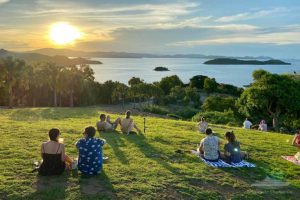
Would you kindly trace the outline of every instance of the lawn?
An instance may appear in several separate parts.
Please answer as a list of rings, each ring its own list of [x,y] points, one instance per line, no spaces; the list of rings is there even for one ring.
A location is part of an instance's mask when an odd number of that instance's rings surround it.
[[[105,133],[96,136],[106,139],[107,143],[104,148],[104,154],[110,158],[105,162],[102,174],[92,177],[86,177],[75,171],[69,171],[60,176],[54,177],[39,177],[36,172],[32,173],[33,161],[40,159],[40,144],[48,139],[47,133],[50,128],[56,127],[61,130],[68,154],[74,157],[78,154],[74,144],[80,137],[85,126],[95,125],[102,107],[90,107],[88,108],[41,108],[0,110],[0,199],[244,199],[297,199],[300,195],[300,167],[281,159],[280,155],[293,155],[298,150],[290,145],[292,136],[276,133],[264,133],[256,131],[249,131],[233,127],[213,126],[213,130],[222,138],[226,130],[234,130],[238,139],[242,144],[242,149],[250,152],[251,157],[250,161],[258,165],[255,169],[225,169],[213,168],[206,165],[187,151],[195,148],[204,135],[197,133],[195,123],[150,117],[147,117],[147,130],[145,135],[124,135],[119,132]],[[256,182],[264,180],[267,176],[291,184],[285,188],[269,189],[257,188],[250,185]],[[143,128],[143,116],[136,116],[135,119],[138,125]],[[186,150],[186,153],[176,153],[176,150]],[[113,119],[118,115],[110,114]]]

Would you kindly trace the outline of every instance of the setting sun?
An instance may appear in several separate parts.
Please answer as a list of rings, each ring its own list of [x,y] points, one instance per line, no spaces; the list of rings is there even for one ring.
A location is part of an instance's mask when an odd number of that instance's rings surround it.
[[[53,25],[50,31],[50,38],[55,44],[62,45],[73,43],[75,40],[80,38],[82,34],[77,28],[67,23],[63,22],[61,22]]]

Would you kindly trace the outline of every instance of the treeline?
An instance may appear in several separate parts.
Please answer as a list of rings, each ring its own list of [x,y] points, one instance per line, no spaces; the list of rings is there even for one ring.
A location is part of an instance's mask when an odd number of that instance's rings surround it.
[[[17,106],[71,106],[83,106],[101,104],[110,104],[124,102],[133,102],[152,101],[158,104],[164,105],[176,102],[181,103],[199,105],[199,88],[211,92],[218,90],[228,93],[241,94],[241,89],[230,85],[218,84],[214,80],[204,76],[196,76],[192,78],[189,84],[185,84],[176,76],[165,77],[161,81],[152,83],[146,83],[139,78],[133,77],[128,81],[128,85],[115,81],[108,81],[101,83],[95,81],[93,70],[88,65],[72,66],[63,66],[52,63],[45,62],[33,64],[29,64],[22,60],[11,57],[7,57],[0,60],[0,105],[12,107]]]
[[[176,75],[162,78],[159,82],[146,83],[141,79],[137,77],[133,77],[125,84],[115,81],[108,81],[101,83],[94,80],[94,72],[88,65],[72,66],[63,66],[46,62],[33,64],[29,64],[21,60],[9,57],[0,59],[0,106],[7,106],[11,107],[20,106],[30,106],[34,107],[39,106],[85,106],[101,104],[112,104],[129,102],[142,103],[149,102],[150,106],[142,108],[146,111],[162,114],[169,114],[179,118],[192,119],[198,121],[203,115],[213,123],[232,124],[239,125],[245,117],[249,118],[255,123],[262,119],[264,119],[277,130],[281,127],[292,129],[300,128],[300,79],[299,75],[284,75],[272,74],[263,70],[258,70],[253,73],[253,83],[245,89],[226,84],[217,83],[215,79],[200,75],[195,76],[190,79],[189,83],[183,83]]]

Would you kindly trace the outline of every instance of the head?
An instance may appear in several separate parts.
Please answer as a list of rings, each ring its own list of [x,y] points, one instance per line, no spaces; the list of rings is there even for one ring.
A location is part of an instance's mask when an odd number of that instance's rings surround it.
[[[245,121],[248,121],[248,118],[246,118]]]
[[[51,128],[48,134],[49,134],[49,137],[51,141],[56,141],[57,143],[59,138],[60,132],[60,130],[56,128],[52,128],[52,130]]]
[[[131,115],[131,111],[129,110],[127,111],[126,112],[126,118],[129,119]]]
[[[235,142],[235,138],[236,139],[234,134],[232,130],[231,132],[226,132],[225,137],[228,141],[232,143]]]
[[[86,127],[84,133],[85,136],[89,138],[93,138],[95,136],[96,130],[93,126],[88,126],[90,127]]]
[[[207,128],[205,133],[207,134],[205,135],[211,135],[212,134],[212,130],[213,129]]]
[[[105,114],[101,114],[100,116],[100,120],[103,121],[105,121],[106,117],[106,115]]]
[[[265,124],[265,120],[261,120],[260,124],[261,122],[261,124]]]
[[[202,116],[201,121],[205,121],[205,117],[203,117]]]

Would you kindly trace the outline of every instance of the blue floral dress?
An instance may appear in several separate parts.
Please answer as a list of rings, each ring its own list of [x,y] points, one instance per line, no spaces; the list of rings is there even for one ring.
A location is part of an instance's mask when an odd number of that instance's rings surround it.
[[[99,172],[102,168],[103,159],[102,152],[102,147],[105,143],[105,141],[97,138],[81,138],[76,144],[76,146],[79,151],[78,165],[78,169],[84,174],[89,175],[94,175],[99,173]]]

